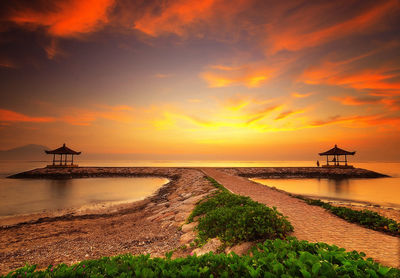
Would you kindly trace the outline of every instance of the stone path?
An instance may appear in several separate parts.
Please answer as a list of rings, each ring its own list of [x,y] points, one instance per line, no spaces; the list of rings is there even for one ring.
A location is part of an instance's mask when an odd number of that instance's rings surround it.
[[[301,200],[291,197],[284,193],[276,191],[265,186],[251,181],[245,178],[233,175],[221,169],[209,168],[203,168],[202,171],[207,175],[213,178],[228,189],[234,193],[250,197],[254,200],[265,204],[270,207],[274,206],[289,219],[294,227],[294,231],[293,235],[299,239],[314,242],[323,242],[336,245],[350,251],[355,250],[364,252],[367,256],[388,266],[396,267],[400,267],[400,238],[391,236],[375,231],[347,222],[340,218],[333,215],[320,207],[308,205]]]

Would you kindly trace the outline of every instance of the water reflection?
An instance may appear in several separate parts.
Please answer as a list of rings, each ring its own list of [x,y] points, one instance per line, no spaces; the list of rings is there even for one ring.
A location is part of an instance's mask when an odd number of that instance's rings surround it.
[[[350,186],[349,188],[350,183],[349,179],[327,179],[327,184],[329,188],[328,190],[332,191],[338,194],[342,194],[349,193],[350,191]],[[322,183],[323,185],[325,181],[322,181]]]
[[[67,197],[70,192],[71,194],[71,188],[72,180],[60,179],[56,180],[50,180],[49,184],[49,191],[52,197],[56,198],[60,198],[63,199]]]
[[[291,193],[324,198],[362,202],[373,203],[387,206],[400,208],[400,178],[359,179],[255,179],[253,181],[272,187],[275,187]]]
[[[150,195],[163,185],[168,182],[168,179],[162,178],[98,178],[76,179],[41,180],[31,179],[6,179],[0,179],[0,216],[2,216],[40,212],[44,210],[52,210],[79,207],[96,203],[109,202],[115,203],[128,202],[138,200]]]

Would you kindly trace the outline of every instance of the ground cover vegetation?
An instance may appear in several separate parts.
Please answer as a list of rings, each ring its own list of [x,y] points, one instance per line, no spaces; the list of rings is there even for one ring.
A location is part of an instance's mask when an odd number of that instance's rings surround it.
[[[253,248],[251,255],[239,256],[235,254],[215,254],[211,253],[201,256],[188,256],[184,258],[171,259],[170,254],[165,258],[152,258],[148,255],[135,256],[128,254],[111,257],[106,257],[96,260],[87,260],[71,266],[63,264],[56,266],[49,266],[46,270],[36,271],[34,266],[27,266],[10,273],[5,277],[399,277],[400,270],[383,266],[369,259],[364,259],[365,254],[356,252],[346,252],[342,249],[322,243],[310,243],[292,238],[283,239],[267,240]]]
[[[400,223],[399,223],[392,219],[387,218],[375,212],[365,209],[360,211],[344,207],[334,206],[326,202],[319,200],[311,199],[298,195],[294,197],[304,200],[308,204],[322,207],[327,210],[331,212],[337,216],[347,221],[361,225],[367,228],[386,233],[392,235],[396,236],[400,236]]]
[[[248,198],[232,194],[212,179],[208,179],[220,190],[199,203],[189,218],[192,222],[197,216],[199,223],[198,231],[203,240],[216,236],[230,244],[244,240],[259,239],[262,235],[268,239],[254,247],[249,255],[239,256],[233,253],[229,254],[217,254],[209,253],[202,256],[193,255],[182,258],[171,259],[172,252],[166,254],[166,258],[152,258],[148,255],[135,256],[127,254],[93,260],[87,260],[71,266],[64,264],[54,266],[50,265],[47,269],[37,270],[35,266],[28,265],[9,273],[4,277],[132,277],[288,277],[400,277],[400,270],[383,266],[371,259],[365,259],[365,254],[354,251],[348,252],[341,248],[323,243],[311,243],[286,236],[293,228],[287,220],[275,209],[261,209],[262,204],[257,203]],[[217,225],[226,225],[226,231],[222,228],[216,228],[213,222],[220,223]],[[234,229],[238,229],[238,235],[232,235]],[[262,225],[271,225],[272,228],[266,228]],[[260,216],[263,212],[267,216]],[[244,218],[239,214],[245,214]]]

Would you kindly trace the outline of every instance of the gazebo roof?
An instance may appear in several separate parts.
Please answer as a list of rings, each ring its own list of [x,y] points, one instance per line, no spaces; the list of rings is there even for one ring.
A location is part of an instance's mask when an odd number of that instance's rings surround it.
[[[45,152],[48,154],[68,154],[79,155],[82,153],[69,149],[71,148],[66,147],[66,146],[64,142],[63,146],[54,150],[48,151],[46,150]]]
[[[337,147],[337,145],[335,145],[334,148],[331,149],[325,152],[319,153],[320,156],[327,155],[353,155],[357,152],[350,152]]]

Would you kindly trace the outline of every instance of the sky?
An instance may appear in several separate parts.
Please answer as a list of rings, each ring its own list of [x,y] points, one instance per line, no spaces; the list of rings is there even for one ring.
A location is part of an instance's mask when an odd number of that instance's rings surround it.
[[[328,150],[336,144],[344,149],[357,152],[355,159],[374,161],[400,161],[400,0],[320,1],[214,0],[193,1],[183,0],[2,0],[0,6],[0,149],[7,149],[27,144],[41,144],[55,149],[63,143],[84,154],[132,154],[132,158],[245,160],[313,160],[318,158],[317,153]]]

